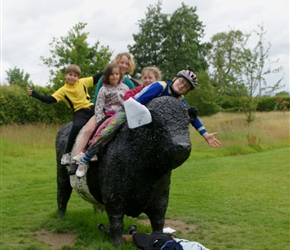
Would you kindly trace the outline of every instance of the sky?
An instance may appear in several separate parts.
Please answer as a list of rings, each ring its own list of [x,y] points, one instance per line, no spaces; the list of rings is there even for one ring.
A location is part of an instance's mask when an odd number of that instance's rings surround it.
[[[145,14],[149,5],[155,6],[158,0],[108,0],[104,1],[88,0],[51,0],[47,1],[41,0],[1,0],[1,84],[7,83],[7,71],[16,67],[30,75],[30,80],[36,85],[46,86],[49,79],[49,68],[42,64],[41,55],[45,58],[51,57],[49,45],[55,37],[67,36],[69,30],[79,22],[88,23],[83,31],[89,33],[88,40],[90,47],[98,41],[101,45],[110,47],[114,57],[117,53],[128,51],[127,46],[134,44],[133,35],[139,33],[138,21],[146,18]],[[176,10],[181,7],[183,3],[190,7],[197,7],[196,13],[203,24],[205,32],[203,42],[209,42],[212,36],[220,32],[226,32],[232,29],[248,32],[258,29],[258,25],[262,25],[267,32],[265,36],[265,48],[270,42],[269,58],[274,61],[280,60],[272,65],[272,69],[282,66],[284,71],[271,75],[266,79],[273,83],[284,77],[282,82],[285,86],[281,91],[290,91],[289,86],[289,0],[277,0],[273,1],[257,0],[246,0],[242,1],[226,0],[162,0],[161,12],[171,14]]]

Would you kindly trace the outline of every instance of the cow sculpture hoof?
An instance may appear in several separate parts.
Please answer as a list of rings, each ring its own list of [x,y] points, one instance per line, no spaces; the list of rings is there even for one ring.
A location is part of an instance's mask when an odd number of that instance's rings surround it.
[[[190,155],[191,147],[189,132],[189,118],[187,110],[181,101],[172,97],[159,97],[154,99],[146,105],[152,116],[152,123],[133,129],[129,129],[126,121],[118,132],[98,154],[98,162],[91,162],[86,176],[79,178],[67,175],[67,170],[59,163],[65,148],[72,123],[65,124],[59,131],[56,139],[58,198],[59,217],[63,216],[73,188],[84,199],[96,206],[105,207],[109,220],[109,226],[112,244],[118,246],[122,244],[123,222],[124,216],[138,217],[142,213],[146,214],[150,219],[152,231],[162,231],[165,221],[165,216],[168,204],[171,174],[172,170],[182,165]]]
[[[63,216],[64,218],[65,212],[61,211],[60,211],[58,213],[58,217],[60,220]]]

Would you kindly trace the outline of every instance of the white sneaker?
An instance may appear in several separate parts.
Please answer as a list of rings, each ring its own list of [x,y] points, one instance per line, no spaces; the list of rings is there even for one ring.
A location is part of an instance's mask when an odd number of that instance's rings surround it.
[[[91,162],[96,161],[98,161],[98,158],[96,154],[94,155],[93,156],[90,160]]]
[[[86,154],[82,152],[77,155],[73,157],[73,161],[78,162],[80,162],[83,157],[83,156]]]
[[[81,177],[85,176],[86,173],[88,169],[88,164],[86,163],[80,162],[77,169],[76,174],[77,177]]]
[[[66,165],[70,164],[71,160],[71,154],[69,153],[67,153],[63,155],[61,159],[61,165]]]

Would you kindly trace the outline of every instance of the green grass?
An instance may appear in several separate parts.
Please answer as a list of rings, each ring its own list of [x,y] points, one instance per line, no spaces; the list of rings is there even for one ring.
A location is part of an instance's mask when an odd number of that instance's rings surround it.
[[[181,167],[173,171],[169,203],[166,218],[186,222],[191,230],[177,228],[177,236],[200,242],[212,250],[235,249],[245,250],[286,249],[290,246],[289,203],[289,113],[285,116],[281,113],[263,113],[257,115],[254,123],[247,127],[242,114],[218,114],[217,116],[201,118],[209,131],[218,131],[222,146],[217,149],[210,148],[194,130],[191,134],[193,143],[191,156]],[[110,244],[108,238],[95,229],[98,222],[108,224],[106,213],[95,213],[90,204],[80,198],[74,191],[69,202],[66,216],[62,220],[57,219],[55,146],[55,137],[60,126],[40,126],[1,126],[1,179],[0,250],[17,249],[52,249],[36,239],[36,231],[44,228],[57,233],[73,233],[77,236],[73,247],[63,246],[62,250],[89,249],[114,249]],[[144,225],[136,219],[125,217],[125,226],[136,223],[140,232],[150,232],[150,227]],[[131,244],[120,246],[120,249],[137,249]]]
[[[197,230],[191,235],[186,235],[185,238],[191,238],[204,243],[211,249],[270,249],[270,245],[283,249],[288,245],[290,247],[289,228],[289,158],[290,148],[284,148],[243,156],[236,156],[194,161],[188,161],[180,168],[173,172],[170,201],[166,217],[183,220],[190,224],[197,224]]]
[[[211,148],[210,149],[206,143],[200,143],[201,141],[200,135],[191,127],[191,136],[193,144],[192,147],[192,154],[197,158],[221,157],[235,155],[243,155],[280,148],[289,147],[290,141],[290,112],[284,114],[281,112],[267,112],[263,113],[257,113],[255,116],[255,121],[248,126],[247,122],[245,120],[245,115],[241,113],[220,113],[214,116],[208,117],[202,117],[201,119],[209,132],[218,132],[217,138],[222,142],[222,146],[218,150]]]

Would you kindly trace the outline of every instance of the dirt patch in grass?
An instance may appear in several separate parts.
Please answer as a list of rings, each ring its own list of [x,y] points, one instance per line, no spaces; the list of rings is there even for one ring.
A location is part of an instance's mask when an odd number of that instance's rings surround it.
[[[169,227],[177,231],[180,231],[184,235],[192,234],[198,227],[197,225],[191,224],[187,224],[186,222],[179,220],[166,219],[165,222],[164,228]],[[146,225],[150,225],[150,220],[148,219],[140,219],[139,222]]]
[[[69,246],[73,246],[75,237],[77,237],[73,234],[65,233],[54,233],[44,229],[41,230],[36,232],[36,239],[52,247],[52,249],[58,249],[66,245]],[[183,221],[168,219],[166,219],[164,228],[169,227],[177,231],[180,231],[184,235],[192,234],[197,229],[197,225],[190,225]],[[149,219],[140,219],[139,222],[145,225],[150,225],[150,223]]]
[[[65,245],[68,246],[73,246],[74,242],[75,236],[74,234],[64,233],[53,233],[45,229],[43,229],[41,230],[36,232],[36,236],[37,240],[41,241],[50,246],[54,249],[58,249]]]

